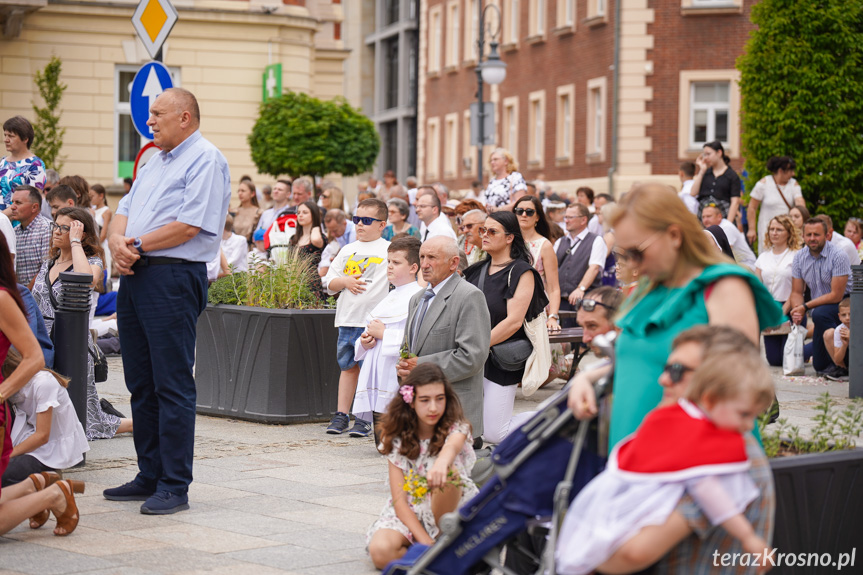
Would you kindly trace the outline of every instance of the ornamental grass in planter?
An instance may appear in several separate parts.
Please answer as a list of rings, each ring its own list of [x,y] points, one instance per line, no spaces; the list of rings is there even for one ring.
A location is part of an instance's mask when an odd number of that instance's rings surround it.
[[[776,494],[776,509],[773,545],[783,556],[783,561],[770,573],[816,574],[834,571],[836,565],[824,565],[823,561],[830,557],[832,562],[842,554],[851,554],[860,543],[863,530],[863,449],[856,448],[856,442],[863,431],[863,402],[856,400],[843,409],[826,393],[819,397],[814,418],[815,425],[809,438],[802,437],[798,426],[789,425],[785,418],[780,418],[776,425],[765,428],[769,414],[759,421],[763,444],[773,472]]]
[[[265,423],[292,423],[328,420],[336,405],[339,370],[336,358],[337,330],[334,326],[335,311],[332,298],[323,302],[312,287],[317,278],[317,269],[310,257],[291,251],[276,263],[263,263],[253,266],[250,271],[232,274],[211,284],[208,296],[209,304],[199,320],[196,363],[197,407],[199,413],[231,417]]]

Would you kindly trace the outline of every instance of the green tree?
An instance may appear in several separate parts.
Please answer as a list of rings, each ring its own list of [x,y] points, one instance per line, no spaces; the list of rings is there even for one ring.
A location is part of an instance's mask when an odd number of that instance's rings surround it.
[[[859,215],[861,208],[860,184],[863,180],[863,16],[863,2],[859,0],[819,0],[815,2],[802,2],[795,0],[764,0],[752,6],[751,19],[756,26],[737,65],[741,73],[742,119],[742,145],[749,177],[747,185],[749,190],[767,173],[765,163],[771,156],[786,155],[794,157],[797,163],[797,175],[810,211],[830,214],[839,230],[848,216]]]
[[[295,176],[337,173],[348,176],[370,170],[373,166],[380,148],[380,141],[372,121],[341,98],[331,101],[323,101],[302,93],[287,91],[279,98],[270,99],[261,105],[260,114],[248,139],[251,149],[251,156],[259,172],[274,176],[285,175]]]
[[[58,110],[62,96],[67,87],[60,82],[60,76],[62,64],[60,58],[53,56],[51,60],[43,70],[36,72],[35,81],[46,107],[32,106],[36,116],[36,120],[33,126],[35,134],[32,150],[36,156],[42,159],[46,168],[53,168],[59,172],[62,168],[64,162],[59,154],[63,144],[63,138],[67,129],[60,127],[60,111]]]

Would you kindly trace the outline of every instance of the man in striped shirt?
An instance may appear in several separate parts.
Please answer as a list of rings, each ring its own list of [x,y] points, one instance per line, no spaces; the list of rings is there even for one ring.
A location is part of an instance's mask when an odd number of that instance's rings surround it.
[[[827,240],[828,228],[823,220],[812,218],[804,224],[803,235],[807,248],[799,250],[793,260],[792,268],[791,319],[796,324],[801,323],[807,311],[811,311],[811,316],[814,323],[813,346],[813,366],[817,373],[833,379],[847,375],[847,371],[835,365],[826,348],[824,341],[824,332],[839,325],[838,304],[849,291],[851,286],[850,277],[851,271],[848,256],[840,249]],[[809,286],[811,298],[808,302],[804,301],[804,286]]]

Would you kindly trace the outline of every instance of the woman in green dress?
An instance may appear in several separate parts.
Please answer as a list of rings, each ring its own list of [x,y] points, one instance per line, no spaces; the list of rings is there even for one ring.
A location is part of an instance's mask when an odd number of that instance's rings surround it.
[[[737,329],[758,344],[761,330],[782,323],[781,310],[765,287],[752,273],[723,256],[695,218],[670,188],[657,184],[646,184],[627,194],[610,220],[616,236],[615,254],[640,272],[641,283],[624,305],[616,324],[619,330],[609,437],[609,449],[636,430],[644,418],[661,400],[662,390],[657,381],[664,368],[674,337],[690,327],[700,324],[726,325]],[[587,378],[577,378],[570,391],[569,404],[579,419],[596,415],[596,402],[592,387]]]

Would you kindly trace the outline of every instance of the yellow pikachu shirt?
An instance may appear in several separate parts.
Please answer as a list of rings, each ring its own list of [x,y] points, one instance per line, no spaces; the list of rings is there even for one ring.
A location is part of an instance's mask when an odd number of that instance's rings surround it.
[[[387,277],[387,250],[390,242],[382,238],[369,242],[355,241],[343,247],[334,260],[322,282],[329,295],[339,293],[328,289],[331,280],[338,277],[361,274],[361,278],[365,283],[365,291],[356,296],[345,288],[338,299],[335,318],[335,327],[365,327],[367,318],[372,310],[389,292],[389,283]]]

